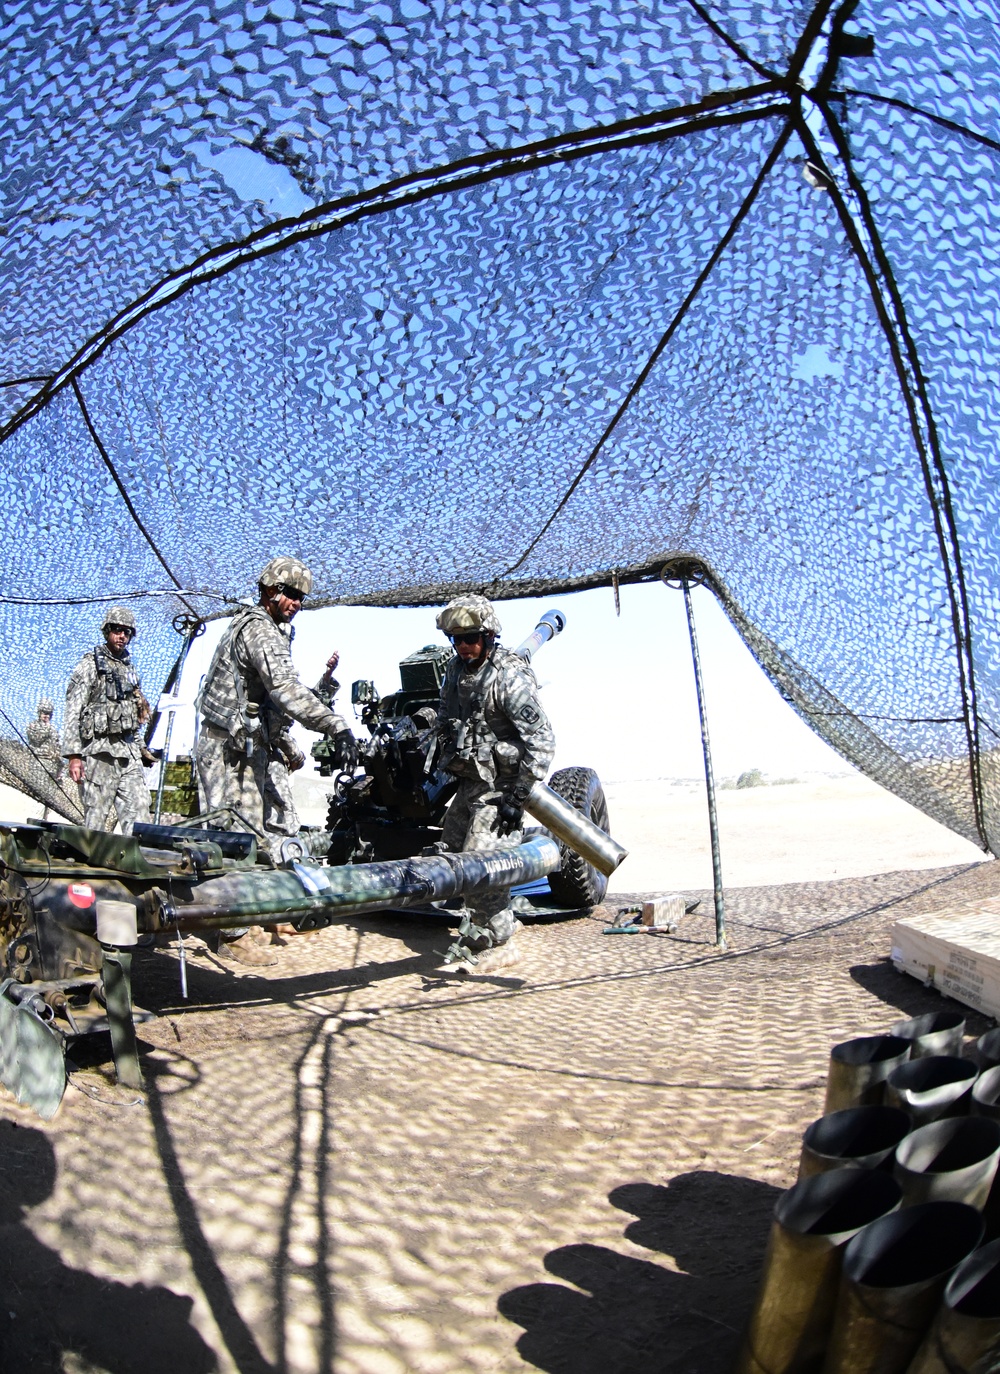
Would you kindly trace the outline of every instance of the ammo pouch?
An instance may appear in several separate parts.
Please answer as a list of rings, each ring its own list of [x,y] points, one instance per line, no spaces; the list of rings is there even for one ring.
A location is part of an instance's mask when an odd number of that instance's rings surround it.
[[[79,723],[79,730],[81,742],[85,746],[90,744],[95,737],[95,710],[89,702],[81,708]],[[100,733],[106,733],[106,713],[104,718],[105,730]]]
[[[97,677],[90,699],[80,710],[80,734],[83,745],[91,743],[94,739],[113,738],[132,734],[139,724],[139,679],[129,659],[115,661],[102,645],[93,650]]]

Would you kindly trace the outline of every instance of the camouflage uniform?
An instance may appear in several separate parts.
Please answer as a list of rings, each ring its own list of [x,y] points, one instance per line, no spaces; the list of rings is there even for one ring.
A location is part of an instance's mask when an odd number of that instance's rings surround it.
[[[202,811],[232,806],[260,834],[296,834],[298,827],[286,761],[280,757],[284,740],[295,750],[287,734],[291,719],[318,733],[334,735],[347,730],[347,724],[301,683],[290,656],[291,626],[279,626],[262,606],[253,606],[237,614],[218,645],[198,700],[202,721],[196,756]]]
[[[68,683],[62,753],[66,757],[81,756],[84,761],[83,801],[85,826],[95,829],[106,829],[111,806],[115,807],[123,831],[129,834],[135,821],[150,821],[149,789],[141,757],[141,741],[137,734],[141,718],[141,683],[127,649],[118,657],[103,642],[85,655],[77,665]]]
[[[286,728],[279,736],[269,761],[267,784],[265,790],[265,829],[276,834],[291,836],[298,834],[300,827],[292,783],[292,774],[305,763],[305,757],[291,737],[290,733]]]
[[[53,779],[58,780],[62,773],[63,762],[61,744],[59,732],[51,722],[43,722],[40,718],[29,722],[26,728],[26,739],[37,757],[46,767]],[[39,707],[39,717],[43,712]]]
[[[63,766],[60,736],[58,731],[51,721],[54,706],[48,701],[42,701],[38,708],[38,718],[28,723],[26,729],[26,739],[33,752],[53,782],[59,782],[62,776]],[[42,819],[49,819],[50,809],[47,805],[43,808]],[[43,715],[47,715],[51,718],[46,721],[41,720]]]
[[[496,645],[476,672],[467,671],[458,656],[449,663],[441,689],[442,767],[459,778],[458,790],[445,817],[442,840],[448,852],[514,848],[522,842],[521,829],[500,837],[497,833],[498,808],[502,787],[509,785],[503,774],[501,745],[513,746],[515,761],[510,781],[519,781],[525,793],[533,781],[545,779],[554,754],[555,742],[551,726],[539,702],[537,683],[531,667],[513,652]],[[492,934],[496,944],[505,942],[514,930],[514,915],[509,905],[509,889],[495,889],[467,899],[467,908]]]

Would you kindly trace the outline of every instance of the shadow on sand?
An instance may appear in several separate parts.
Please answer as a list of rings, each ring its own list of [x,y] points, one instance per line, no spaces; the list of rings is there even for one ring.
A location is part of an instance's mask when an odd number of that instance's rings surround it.
[[[56,1176],[55,1155],[50,1141],[40,1130],[0,1121],[0,1335],[0,1369],[38,1374],[62,1374],[68,1352],[111,1374],[205,1374],[218,1368],[216,1357],[191,1323],[192,1299],[160,1286],[128,1285],[72,1268],[37,1238],[26,1222],[26,1210],[43,1202],[53,1192]],[[114,1198],[108,1198],[109,1213],[113,1214]]]
[[[516,1344],[523,1360],[554,1374],[728,1374],[754,1293],[778,1189],[766,1183],[716,1172],[700,1171],[677,1176],[666,1186],[634,1182],[611,1191],[611,1204],[637,1217],[623,1232],[635,1245],[671,1256],[678,1271],[601,1246],[583,1243],[558,1248],[545,1256],[545,1268],[563,1282],[529,1284],[504,1294],[497,1304],[502,1315],[526,1329]]]

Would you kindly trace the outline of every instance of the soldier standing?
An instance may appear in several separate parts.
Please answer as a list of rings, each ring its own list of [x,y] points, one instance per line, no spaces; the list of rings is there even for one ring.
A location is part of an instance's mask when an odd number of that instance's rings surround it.
[[[79,661],[68,683],[64,730],[63,753],[67,758],[69,776],[83,788],[84,825],[105,830],[112,803],[124,833],[131,833],[133,823],[150,821],[149,789],[142,761],[142,741],[137,736],[147,710],[138,675],[130,657],[129,646],[136,633],[135,615],[127,607],[110,606],[101,625],[104,640]]]
[[[268,806],[268,797],[281,799],[288,773],[302,756],[287,734],[292,720],[334,739],[336,765],[352,773],[357,764],[357,744],[347,724],[301,682],[291,659],[292,622],[312,586],[312,574],[297,558],[281,557],[270,560],[259,576],[259,603],[236,614],[218,645],[198,699],[202,722],[196,756],[203,811],[234,808],[263,839],[268,834],[296,834],[299,825],[292,806],[290,817],[276,818],[287,807]],[[270,774],[275,762],[284,775],[276,781]]]
[[[516,847],[522,840],[523,804],[534,782],[545,778],[556,747],[551,727],[539,701],[537,683],[532,669],[521,657],[497,644],[501,628],[492,604],[482,596],[471,594],[453,599],[437,617],[437,625],[452,642],[457,656],[449,662],[442,685],[439,711],[443,767],[459,779],[457,792],[445,818],[442,841],[446,850],[454,852]],[[508,942],[518,927],[507,889],[496,889],[469,898],[457,941],[448,952],[447,962],[476,963],[476,954]]]
[[[197,701],[202,721],[195,757],[203,812],[230,808],[268,844],[268,836],[291,836],[300,829],[288,775],[305,760],[288,734],[292,720],[333,739],[337,766],[353,773],[358,761],[357,744],[345,721],[301,683],[289,653],[293,634],[291,623],[313,585],[310,570],[296,558],[282,557],[271,559],[258,577],[259,604],[237,613],[219,642]],[[222,937],[218,953],[251,965],[273,964],[276,960],[259,942],[265,938],[261,927],[250,927]]]
[[[26,740],[52,781],[57,784],[62,777],[63,764],[59,732],[52,723],[54,708],[53,703],[46,698],[39,702],[37,709],[37,718],[29,723],[26,728]],[[45,805],[42,818],[47,820],[51,809]]]

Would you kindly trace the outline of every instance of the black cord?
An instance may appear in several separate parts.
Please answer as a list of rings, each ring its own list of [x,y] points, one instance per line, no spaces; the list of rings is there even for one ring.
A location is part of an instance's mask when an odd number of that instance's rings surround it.
[[[93,423],[85,402],[76,376],[72,376],[70,382],[87,428],[102,460],[115,483],[134,522],[164,569],[178,590],[178,598],[195,617],[197,612],[184,597],[182,585],[167,562],[156,542],[139,515],[119,474],[106,449]]]
[[[982,847],[992,853],[987,835],[969,600],[948,476],[940,449],[935,417],[926,388],[920,357],[908,324],[904,303],[865,191],[853,167],[849,146],[840,124],[825,100],[815,98],[836,146],[876,260],[871,261],[850,210],[800,109],[796,116],[797,131],[811,159],[827,175],[831,195],[848,242],[868,282],[870,294],[890,350],[918,454],[949,595],[963,716],[968,750],[973,811]],[[881,282],[885,284],[893,315],[883,297]]]
[[[239,268],[313,238],[342,229],[361,220],[533,171],[591,156],[769,116],[771,108],[719,111],[780,92],[781,83],[769,82],[729,92],[713,93],[694,103],[565,134],[513,149],[476,154],[438,168],[415,172],[373,188],[323,204],[298,216],[268,225],[241,240],[217,246],[161,280],[116,315],[85,342],[59,371],[0,428],[0,445],[105,353],[108,347],[148,315],[173,302],[197,286],[209,283]]]

